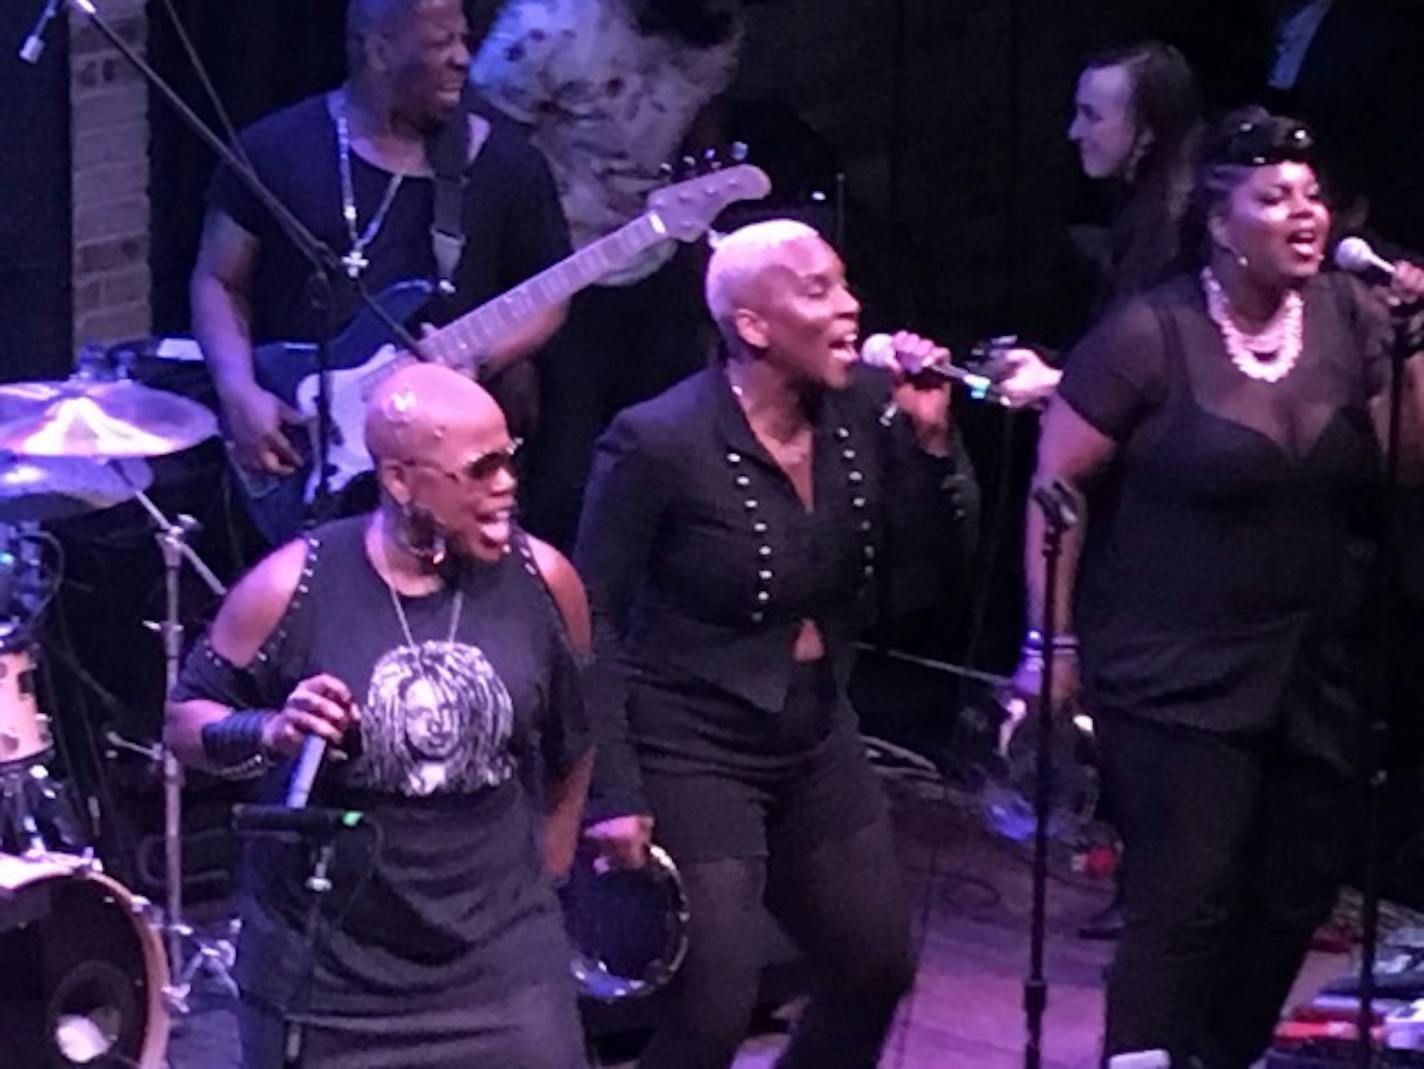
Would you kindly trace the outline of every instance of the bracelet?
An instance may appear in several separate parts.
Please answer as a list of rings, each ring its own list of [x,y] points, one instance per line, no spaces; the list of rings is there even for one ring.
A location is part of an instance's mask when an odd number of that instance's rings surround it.
[[[270,762],[263,740],[264,727],[272,712],[259,710],[255,711],[235,711],[220,719],[204,725],[199,734],[204,755],[219,776],[226,778],[246,778],[265,771]]]
[[[1075,651],[1080,647],[1080,642],[1077,636],[1071,633],[1058,633],[1053,636],[1051,644],[1052,652]],[[1044,648],[1044,637],[1042,631],[1038,629],[1029,629],[1026,633],[1022,648],[1026,652],[1042,652]]]

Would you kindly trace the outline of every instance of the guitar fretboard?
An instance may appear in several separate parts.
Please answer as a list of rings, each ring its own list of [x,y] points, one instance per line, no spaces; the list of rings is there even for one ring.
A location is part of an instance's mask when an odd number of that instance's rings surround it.
[[[465,370],[473,369],[500,339],[507,336],[523,323],[565,300],[608,274],[626,266],[641,253],[669,236],[657,214],[649,212],[580,250],[420,340],[424,357]],[[363,393],[368,394],[382,379],[414,358],[394,360],[376,369],[362,381]]]

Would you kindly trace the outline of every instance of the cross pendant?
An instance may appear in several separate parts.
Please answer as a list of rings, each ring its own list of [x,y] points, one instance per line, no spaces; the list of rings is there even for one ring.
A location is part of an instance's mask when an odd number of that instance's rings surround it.
[[[348,253],[341,257],[341,261],[349,278],[356,280],[364,270],[368,267],[370,262],[359,248],[353,248]]]

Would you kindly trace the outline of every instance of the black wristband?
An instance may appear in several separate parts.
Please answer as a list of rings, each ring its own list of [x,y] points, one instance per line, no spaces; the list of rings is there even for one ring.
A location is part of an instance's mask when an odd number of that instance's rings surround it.
[[[222,774],[247,774],[262,770],[268,761],[263,744],[263,731],[266,722],[272,713],[265,711],[235,711],[220,719],[204,725],[199,733],[205,758]]]

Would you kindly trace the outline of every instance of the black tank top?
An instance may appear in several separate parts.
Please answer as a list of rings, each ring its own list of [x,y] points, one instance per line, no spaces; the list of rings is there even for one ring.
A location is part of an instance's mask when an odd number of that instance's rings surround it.
[[[566,771],[588,743],[576,667],[524,537],[495,565],[467,565],[440,592],[401,600],[409,637],[388,588],[365,556],[363,516],[320,527],[307,536],[307,563],[291,605],[254,666],[267,702],[276,707],[298,681],[323,671],[344,680],[360,705],[361,723],[347,762],[325,762],[310,803],[360,809],[380,827],[382,843],[373,859],[371,837],[353,834],[342,840],[326,929],[309,990],[309,1008],[360,1012],[418,998],[423,1005],[453,1004],[518,981],[566,976],[568,959],[555,897],[544,870],[539,831],[543,782]],[[252,894],[244,917],[242,981],[273,1002],[296,984],[305,903],[305,859],[300,848],[265,846],[251,853]]]

